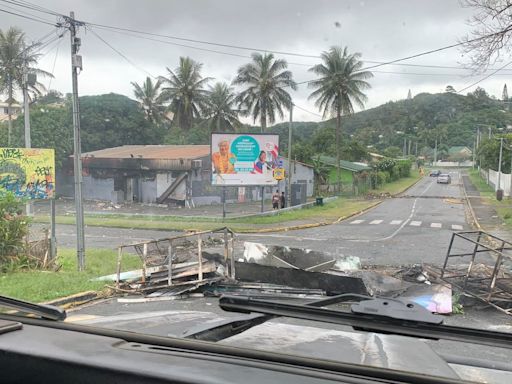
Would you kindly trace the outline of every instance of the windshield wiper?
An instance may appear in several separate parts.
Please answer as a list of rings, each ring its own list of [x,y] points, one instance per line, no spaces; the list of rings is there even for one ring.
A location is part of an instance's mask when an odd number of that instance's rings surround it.
[[[15,299],[0,295],[0,306],[11,308],[19,311],[25,313],[38,316],[45,319],[54,320],[64,320],[66,317],[66,311],[62,309],[55,306],[31,303],[26,301]]]
[[[346,301],[347,295],[340,295],[307,304],[292,304],[268,300],[254,299],[250,297],[236,296],[222,296],[219,301],[220,307],[227,311],[246,313],[254,312],[270,318],[280,316],[335,324],[352,326],[354,329],[380,333],[401,335],[431,339],[443,339],[512,349],[512,333],[506,333],[470,328],[442,325],[442,316],[434,315],[424,308],[414,303],[393,299],[372,298],[356,295],[348,295],[350,297],[366,298],[363,302],[352,304],[350,313],[319,307]]]

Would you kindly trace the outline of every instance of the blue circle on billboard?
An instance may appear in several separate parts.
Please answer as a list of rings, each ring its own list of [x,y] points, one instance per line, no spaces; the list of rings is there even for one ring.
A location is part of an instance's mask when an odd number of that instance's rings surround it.
[[[254,137],[245,135],[237,137],[232,143],[231,146],[231,151],[236,157],[237,161],[243,162],[245,161],[250,162],[254,162],[258,158],[260,151],[260,147],[257,141]]]

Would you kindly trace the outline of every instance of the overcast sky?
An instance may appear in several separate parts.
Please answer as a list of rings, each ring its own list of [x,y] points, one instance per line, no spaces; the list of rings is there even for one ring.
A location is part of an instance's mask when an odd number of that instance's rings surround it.
[[[334,45],[348,46],[351,52],[360,52],[364,61],[388,61],[452,44],[456,42],[469,31],[467,20],[474,11],[461,7],[457,0],[383,0],[361,1],[335,0],[120,0],[47,0],[39,2],[31,1],[59,13],[67,14],[73,10],[78,20],[204,41],[262,49],[316,55]],[[131,81],[142,83],[149,72],[152,76],[165,75],[165,67],[175,68],[180,56],[189,56],[203,64],[203,74],[228,83],[232,80],[238,67],[249,59],[157,42],[91,27],[101,37],[130,60],[133,66],[90,32],[81,27],[78,34],[82,39],[83,72],[79,75],[79,95],[91,95],[115,92],[132,97]],[[388,65],[376,69],[368,93],[367,109],[392,100],[405,99],[409,88],[413,95],[423,92],[442,92],[448,84],[459,90],[484,76],[465,70]],[[69,34],[42,50],[45,54],[40,61],[40,67],[55,74],[55,79],[42,81],[45,85],[64,93],[71,91],[69,44]],[[402,62],[410,64],[451,66],[460,66],[469,62],[457,48]],[[0,12],[0,27],[18,26],[23,29],[30,40],[36,40],[52,30],[49,26]],[[280,55],[287,60],[297,83],[314,78],[307,68],[317,63],[318,59]],[[503,86],[512,74],[509,69],[478,84],[499,98]],[[160,40],[245,56],[250,55],[250,51],[153,37]],[[313,112],[318,112],[312,101],[308,101],[309,90],[304,84],[292,95],[297,105]],[[320,120],[317,116],[297,109],[293,115],[296,120]],[[50,21],[56,21],[55,17],[27,9],[23,10]],[[0,9],[12,11],[12,5],[0,1]]]

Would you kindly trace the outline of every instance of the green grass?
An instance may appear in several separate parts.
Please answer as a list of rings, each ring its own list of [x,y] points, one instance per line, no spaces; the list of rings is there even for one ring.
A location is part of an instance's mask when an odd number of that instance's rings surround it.
[[[496,194],[494,190],[491,186],[487,185],[486,181],[482,178],[477,170],[469,170],[469,176],[472,182],[478,190],[483,198],[485,203],[492,205],[495,209],[499,216],[506,225],[509,230],[512,230],[512,205],[510,200],[505,196],[502,201],[496,200]]]
[[[171,231],[208,230],[226,226],[237,232],[252,232],[268,225],[287,224],[301,222],[313,223],[318,222],[330,222],[342,217],[369,207],[374,202],[362,199],[351,199],[342,197],[321,207],[315,206],[310,208],[283,212],[272,216],[252,216],[240,218],[228,218],[223,221],[219,218],[209,217],[161,216],[101,214],[86,215],[85,224],[91,226],[164,230]],[[416,173],[412,176],[387,184],[372,192],[396,194],[402,191],[417,181],[421,177]],[[76,219],[72,216],[56,216],[56,223],[74,225]],[[48,223],[48,216],[35,216],[32,221],[38,223]]]
[[[88,249],[86,253],[86,270],[82,272],[77,272],[77,263],[75,250],[69,249],[60,249],[56,260],[62,267],[58,272],[46,271],[22,271],[0,274],[0,293],[7,296],[37,302],[42,302],[77,293],[90,290],[100,290],[105,287],[105,282],[90,281],[91,278],[116,273],[117,252],[112,250],[98,249]],[[123,255],[123,271],[141,268],[140,259],[134,255]]]

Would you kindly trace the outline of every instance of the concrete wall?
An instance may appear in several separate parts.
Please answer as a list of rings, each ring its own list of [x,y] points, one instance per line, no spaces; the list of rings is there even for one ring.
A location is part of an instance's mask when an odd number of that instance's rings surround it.
[[[473,166],[473,162],[469,160],[461,162],[456,162],[442,161],[432,162],[433,166],[438,167],[471,167]]]
[[[141,195],[141,202],[146,203],[152,203],[156,202],[157,194],[157,182],[156,178],[152,179],[144,179],[144,178],[140,180]]]
[[[498,172],[491,169],[488,170],[488,175],[489,185],[493,187],[495,191],[498,189],[503,189],[505,197],[506,196],[510,196],[510,191],[511,175],[509,174],[501,173],[500,181],[500,185],[498,187]]]
[[[85,199],[100,200],[112,200],[114,189],[114,179],[110,178],[104,179],[94,178],[91,176],[83,176],[83,195]]]
[[[292,166],[291,170],[292,178],[292,184],[306,181],[307,187],[307,196],[309,197],[313,196],[314,192],[314,168],[306,166],[300,163],[292,161]],[[288,163],[287,158],[283,160],[285,170],[288,170]],[[280,182],[284,184],[284,181]]]

